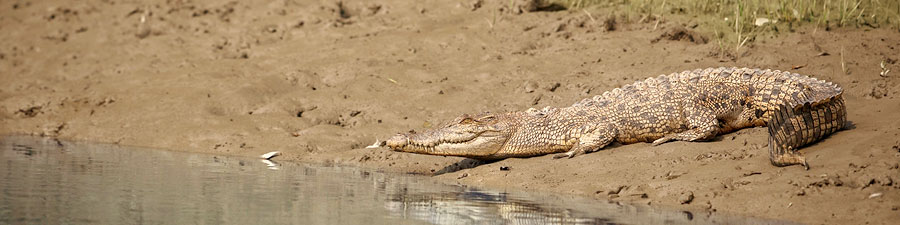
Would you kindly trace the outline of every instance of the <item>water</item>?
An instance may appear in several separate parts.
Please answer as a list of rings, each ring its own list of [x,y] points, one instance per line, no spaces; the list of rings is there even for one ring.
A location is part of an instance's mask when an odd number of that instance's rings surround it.
[[[0,137],[0,224],[297,224],[673,224],[688,223],[769,224],[781,222],[647,208],[568,196],[502,192],[442,184],[421,176],[385,173],[349,167],[319,166],[297,163],[264,162],[258,159],[229,157],[60,141],[29,137]]]

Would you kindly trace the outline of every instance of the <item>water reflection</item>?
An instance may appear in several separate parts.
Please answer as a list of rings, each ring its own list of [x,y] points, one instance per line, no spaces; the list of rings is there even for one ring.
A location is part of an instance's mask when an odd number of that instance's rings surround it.
[[[574,197],[489,191],[438,183],[421,176],[383,173],[348,167],[327,167],[304,164],[175,152],[56,141],[49,139],[16,136],[0,138],[0,224],[36,223],[69,224],[132,224],[141,223],[192,224],[201,223],[224,224],[533,224],[606,224],[751,223],[756,224],[777,222],[753,219],[692,214],[604,202]]]
[[[390,195],[390,201],[385,205],[394,215],[406,218],[414,218],[436,224],[616,224],[610,219],[584,215],[579,215],[568,209],[559,209],[545,208],[536,203],[506,198],[506,194],[498,193],[487,193],[475,191],[454,194],[446,193],[394,195]]]
[[[385,207],[389,209],[393,216],[420,220],[435,224],[795,224],[788,222],[702,213],[697,214],[686,211],[669,210],[582,198],[575,196],[565,196],[540,194],[495,192],[455,186],[439,186],[437,190],[421,189],[415,183],[398,190],[386,188],[385,192],[387,197]]]

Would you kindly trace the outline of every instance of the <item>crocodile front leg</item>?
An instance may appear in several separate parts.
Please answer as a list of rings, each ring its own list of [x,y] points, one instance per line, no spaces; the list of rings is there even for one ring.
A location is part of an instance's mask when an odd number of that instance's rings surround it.
[[[685,110],[692,113],[686,117],[691,129],[679,133],[669,134],[652,142],[652,146],[656,146],[673,140],[684,141],[688,141],[707,140],[715,137],[719,130],[719,122],[717,119],[715,114],[709,109],[705,107],[692,107]]]
[[[591,132],[584,135],[579,138],[579,142],[574,145],[571,150],[565,153],[554,155],[553,159],[566,158],[571,158],[577,155],[585,154],[596,151],[611,143],[615,138],[615,132],[609,125],[604,127],[595,129]]]

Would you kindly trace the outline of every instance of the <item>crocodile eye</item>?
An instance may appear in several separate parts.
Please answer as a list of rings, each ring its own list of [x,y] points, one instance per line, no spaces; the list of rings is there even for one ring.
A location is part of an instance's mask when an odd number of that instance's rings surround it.
[[[489,116],[485,116],[477,119],[477,121],[482,122],[488,122],[493,120],[496,118],[492,115],[487,115]]]

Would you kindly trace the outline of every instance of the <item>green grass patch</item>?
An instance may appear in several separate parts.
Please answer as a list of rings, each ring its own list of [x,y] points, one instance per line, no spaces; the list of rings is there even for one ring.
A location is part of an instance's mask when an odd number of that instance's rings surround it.
[[[797,26],[814,26],[814,33],[821,29],[828,30],[838,27],[869,28],[884,28],[900,31],[900,1],[896,0],[550,0],[550,2],[562,5],[570,9],[607,10],[625,16],[627,20],[643,22],[670,18],[675,19],[684,19],[697,23],[699,31],[716,35],[713,39],[726,51],[736,53],[762,35],[793,31]]]

